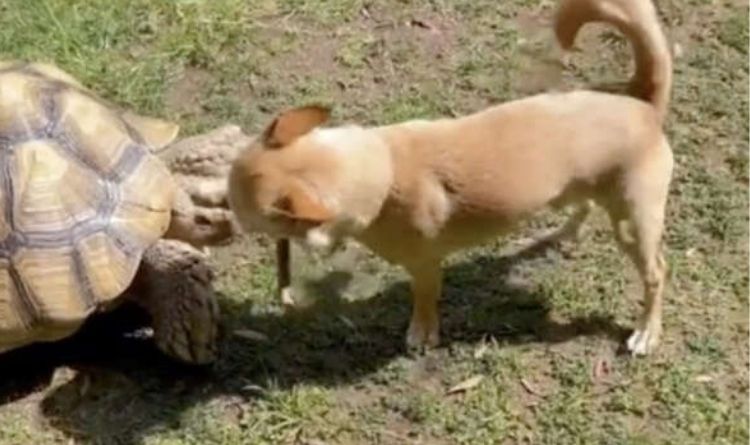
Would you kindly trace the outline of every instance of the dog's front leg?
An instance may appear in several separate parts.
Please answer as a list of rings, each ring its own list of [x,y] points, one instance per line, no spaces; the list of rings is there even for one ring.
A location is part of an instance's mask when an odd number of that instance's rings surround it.
[[[437,346],[439,342],[439,325],[438,302],[441,293],[442,275],[440,260],[422,262],[417,265],[411,265],[406,267],[411,276],[411,287],[413,302],[413,308],[411,321],[407,334],[407,347],[415,349],[429,348]]]

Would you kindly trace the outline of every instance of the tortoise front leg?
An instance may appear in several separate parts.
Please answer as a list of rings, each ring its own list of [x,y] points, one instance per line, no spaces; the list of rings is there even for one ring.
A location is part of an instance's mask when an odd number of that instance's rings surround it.
[[[147,311],[151,318],[156,346],[166,354],[180,361],[193,364],[206,364],[216,360],[219,317],[219,309],[212,283],[214,276],[205,256],[199,251],[187,244],[177,241],[161,240],[145,251],[141,264],[133,283],[126,296]]]

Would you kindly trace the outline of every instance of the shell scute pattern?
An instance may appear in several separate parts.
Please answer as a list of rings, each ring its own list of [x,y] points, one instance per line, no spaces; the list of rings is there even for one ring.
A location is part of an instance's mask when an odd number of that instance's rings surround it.
[[[167,169],[149,150],[140,137],[117,112],[94,97],[69,75],[54,67],[45,65],[0,63],[0,351],[26,338],[31,341],[56,339],[69,334],[100,304],[119,296],[132,281],[144,250],[162,236],[168,227],[175,186]]]

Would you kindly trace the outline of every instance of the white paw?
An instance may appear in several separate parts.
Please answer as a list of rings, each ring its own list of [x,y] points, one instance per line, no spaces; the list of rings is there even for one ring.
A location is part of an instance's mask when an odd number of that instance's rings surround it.
[[[284,287],[280,292],[280,298],[283,306],[288,307],[292,307],[296,305],[291,287]]]
[[[658,344],[659,336],[655,329],[638,329],[631,335],[627,341],[627,347],[629,352],[635,356],[642,355],[646,355],[652,352]]]
[[[330,248],[333,243],[333,241],[329,233],[325,230],[321,228],[314,228],[309,230],[306,235],[306,241],[308,245],[314,248],[322,249],[326,249]]]

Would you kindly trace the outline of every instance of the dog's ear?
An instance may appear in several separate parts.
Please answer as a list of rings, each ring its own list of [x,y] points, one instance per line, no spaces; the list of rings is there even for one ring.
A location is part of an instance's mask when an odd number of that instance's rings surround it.
[[[330,115],[330,109],[322,106],[315,105],[311,105],[290,110],[282,113],[267,127],[263,134],[264,145],[269,148],[281,148],[288,145],[296,139],[306,134],[327,121]]]
[[[321,203],[317,197],[313,196],[298,184],[293,184],[288,189],[285,195],[274,203],[274,208],[284,215],[292,219],[317,224],[321,224],[334,218],[334,213],[322,203]]]

